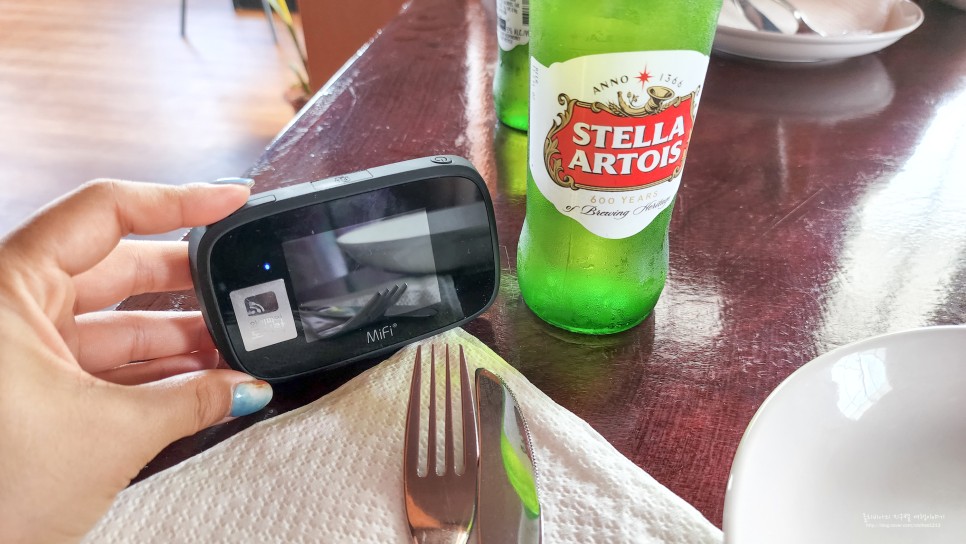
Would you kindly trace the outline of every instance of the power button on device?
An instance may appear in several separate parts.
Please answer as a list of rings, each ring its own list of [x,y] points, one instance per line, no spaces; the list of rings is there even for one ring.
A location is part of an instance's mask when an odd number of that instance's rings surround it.
[[[436,156],[431,159],[432,162],[439,164],[449,164],[453,161],[450,158],[442,156]]]
[[[248,206],[255,206],[272,202],[276,202],[276,197],[272,195],[264,195],[266,196],[257,197],[250,199],[247,203]]]

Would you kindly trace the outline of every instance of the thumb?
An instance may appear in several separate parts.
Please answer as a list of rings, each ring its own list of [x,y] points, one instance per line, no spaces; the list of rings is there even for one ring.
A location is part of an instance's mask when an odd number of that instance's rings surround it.
[[[150,407],[147,416],[153,427],[149,432],[151,441],[155,441],[159,450],[176,440],[196,433],[227,418],[247,415],[262,409],[272,399],[273,391],[269,384],[237,371],[218,369],[192,372],[137,386],[139,402]]]

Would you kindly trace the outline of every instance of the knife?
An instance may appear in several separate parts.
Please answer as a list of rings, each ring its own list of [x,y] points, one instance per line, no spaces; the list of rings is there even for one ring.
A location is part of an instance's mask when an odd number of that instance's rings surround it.
[[[528,428],[513,395],[500,377],[483,367],[476,370],[476,391],[480,453],[478,492],[477,529],[480,544],[536,544],[542,542],[541,510],[537,494],[536,477]]]

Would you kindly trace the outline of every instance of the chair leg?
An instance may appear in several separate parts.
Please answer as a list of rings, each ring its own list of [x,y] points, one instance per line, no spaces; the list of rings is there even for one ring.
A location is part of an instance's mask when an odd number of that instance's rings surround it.
[[[187,0],[181,0],[180,25],[180,33],[182,38],[186,38],[186,4]]]

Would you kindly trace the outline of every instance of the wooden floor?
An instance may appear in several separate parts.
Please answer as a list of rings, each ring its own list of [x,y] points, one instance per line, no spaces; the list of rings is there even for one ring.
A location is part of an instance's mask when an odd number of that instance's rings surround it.
[[[188,0],[186,40],[179,33],[180,0],[84,0],[46,0],[42,2],[0,1],[0,237],[42,205],[87,180],[102,177],[180,183],[241,174],[294,114],[282,94],[295,79],[287,65],[295,55],[285,41],[277,48],[262,11],[234,11],[230,0]]]

